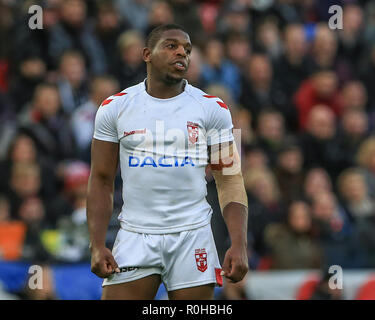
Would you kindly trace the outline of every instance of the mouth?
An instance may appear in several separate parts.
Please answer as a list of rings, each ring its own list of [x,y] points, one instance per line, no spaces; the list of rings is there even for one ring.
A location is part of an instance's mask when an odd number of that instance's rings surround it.
[[[171,64],[178,70],[181,71],[186,71],[187,69],[186,63],[182,61],[177,61]]]

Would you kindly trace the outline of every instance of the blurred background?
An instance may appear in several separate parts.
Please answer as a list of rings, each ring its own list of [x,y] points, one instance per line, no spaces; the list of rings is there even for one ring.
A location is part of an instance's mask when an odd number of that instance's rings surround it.
[[[90,272],[86,212],[86,190],[90,167],[90,147],[96,109],[105,98],[143,80],[146,75],[141,53],[146,35],[157,25],[174,22],[184,27],[190,34],[194,47],[187,79],[189,83],[223,99],[230,107],[235,128],[241,129],[243,175],[249,200],[248,253],[250,272],[242,282],[215,290],[217,299],[375,299],[375,180],[375,2],[370,0],[166,0],[162,1],[140,0],[50,0],[40,1],[0,0],[0,299],[100,299],[101,280]],[[227,231],[220,212],[213,178],[207,170],[208,199],[214,210],[212,226],[221,262],[230,244]],[[117,216],[121,207],[121,179],[119,174],[116,179],[115,208],[107,236],[107,245],[111,249],[119,226]],[[35,264],[43,267],[43,290],[31,290],[27,284],[29,267]],[[328,268],[336,264],[344,269],[343,290],[330,290]],[[328,26],[330,5],[340,5],[343,9],[343,30],[331,30]],[[43,7],[43,29],[31,30],[28,26],[30,6],[35,4]],[[157,298],[165,299],[165,289],[161,286]]]

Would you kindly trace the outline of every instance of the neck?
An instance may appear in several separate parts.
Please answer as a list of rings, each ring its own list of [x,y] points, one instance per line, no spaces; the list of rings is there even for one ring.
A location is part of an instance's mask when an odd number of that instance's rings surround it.
[[[162,99],[166,99],[174,97],[178,95],[184,91],[185,83],[186,82],[182,80],[175,83],[171,82],[171,83],[164,82],[166,81],[159,80],[149,76],[146,81],[146,90],[148,94],[156,98]]]

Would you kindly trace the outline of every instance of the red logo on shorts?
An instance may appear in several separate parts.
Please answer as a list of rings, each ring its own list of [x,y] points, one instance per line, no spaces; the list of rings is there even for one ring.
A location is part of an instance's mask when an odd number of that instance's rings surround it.
[[[189,141],[191,144],[195,144],[198,140],[198,136],[199,128],[198,130],[199,125],[196,123],[195,123],[188,121],[187,124],[188,135]]]
[[[198,270],[202,272],[206,271],[207,269],[207,254],[205,248],[201,249],[196,249],[195,252],[195,258]]]

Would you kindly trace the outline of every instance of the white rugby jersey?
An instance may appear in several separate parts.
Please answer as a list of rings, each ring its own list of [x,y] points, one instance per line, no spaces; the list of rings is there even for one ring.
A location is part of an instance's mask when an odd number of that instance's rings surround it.
[[[208,159],[207,146],[223,142],[233,141],[232,121],[229,109],[222,100],[217,97],[208,95],[199,89],[189,85],[185,79],[185,87],[183,93],[168,99],[161,99],[150,96],[146,90],[145,81],[114,95],[103,101],[96,114],[94,138],[100,140],[119,143],[119,157],[123,187],[123,205],[119,218],[122,228],[133,232],[160,234],[178,232],[204,226],[210,222],[212,210],[205,197],[207,193],[205,174]]]

